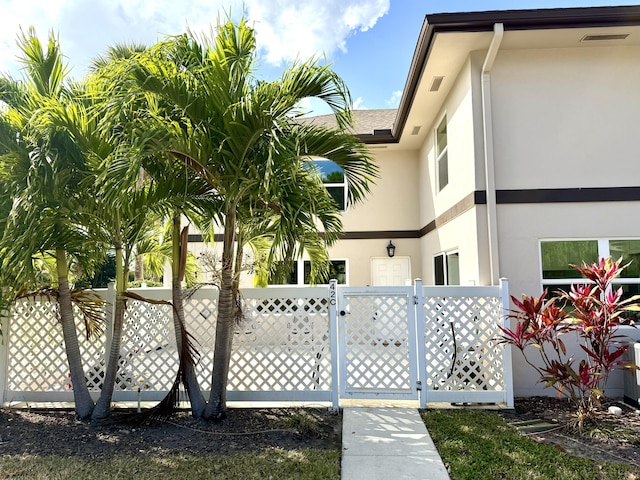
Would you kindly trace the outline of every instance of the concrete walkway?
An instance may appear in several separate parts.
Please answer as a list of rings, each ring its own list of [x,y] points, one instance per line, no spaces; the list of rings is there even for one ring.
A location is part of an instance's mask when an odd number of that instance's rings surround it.
[[[363,407],[363,408],[343,408],[342,457],[342,467],[341,480],[414,480],[418,479],[433,480],[449,480],[448,473],[417,410],[410,408],[381,408]]]

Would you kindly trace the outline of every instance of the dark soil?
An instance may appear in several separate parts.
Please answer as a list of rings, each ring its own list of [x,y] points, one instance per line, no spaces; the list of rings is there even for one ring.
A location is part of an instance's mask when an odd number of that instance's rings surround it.
[[[139,455],[148,453],[168,455],[185,454],[228,454],[258,451],[273,448],[289,450],[306,448],[315,449],[340,449],[342,416],[326,409],[286,409],[230,409],[225,419],[216,423],[193,419],[188,412],[177,412],[169,418],[146,425],[132,424],[130,416],[122,413],[113,414],[108,425],[95,426],[76,420],[73,412],[69,411],[1,409],[0,414],[0,455],[42,455],[75,456],[103,459],[116,455]]]
[[[528,434],[533,440],[552,445],[559,449],[572,455],[590,458],[594,460],[622,463],[640,467],[640,410],[615,400],[604,401],[595,422],[586,422],[581,433],[575,427],[575,407],[565,399],[550,397],[533,397],[529,398],[517,398],[515,402],[515,411],[502,413],[509,422],[539,419],[558,426],[547,431]],[[616,406],[622,409],[622,415],[608,414],[609,406]]]
[[[148,453],[168,455],[187,454],[230,454],[257,451],[273,448],[289,450],[305,448],[318,449],[340,449],[342,416],[326,409],[230,409],[227,418],[217,423],[193,419],[187,411],[181,411],[164,420],[145,425],[131,423],[130,414],[114,413],[108,425],[95,426],[76,420],[72,411],[1,409],[0,414],[0,455],[43,455],[76,456],[95,459],[105,459],[115,455],[139,455]],[[572,427],[574,406],[565,400],[551,397],[516,398],[515,410],[501,413],[510,422],[539,419],[557,426],[548,431],[528,434],[533,440],[553,445],[561,451],[602,461],[626,463],[640,468],[640,411],[617,401],[604,402],[596,424],[586,423],[582,434]],[[607,414],[607,408],[612,405],[619,406],[623,411],[622,415]]]

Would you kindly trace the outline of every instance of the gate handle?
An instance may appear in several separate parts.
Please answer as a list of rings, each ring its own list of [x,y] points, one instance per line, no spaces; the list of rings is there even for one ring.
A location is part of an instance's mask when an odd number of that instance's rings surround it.
[[[346,312],[343,310],[342,309],[339,313],[340,316],[345,316],[347,312]]]

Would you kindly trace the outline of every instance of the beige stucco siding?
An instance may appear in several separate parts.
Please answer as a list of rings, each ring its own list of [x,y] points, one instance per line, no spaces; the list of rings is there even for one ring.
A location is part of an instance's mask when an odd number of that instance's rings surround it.
[[[640,163],[637,158],[640,147],[640,137],[638,133],[640,105],[640,47],[591,48],[529,50],[504,50],[499,53],[491,76],[492,86],[495,158],[496,164],[496,188],[504,189],[626,186],[639,185]],[[609,168],[613,161],[616,168]]]
[[[418,168],[418,156],[416,151],[389,151],[385,149],[371,149],[370,151],[379,169],[380,176],[371,187],[371,191],[363,203],[349,208],[343,215],[344,230],[348,232],[359,231],[402,230],[419,230],[418,202],[419,188],[417,172]]]
[[[376,257],[387,257],[386,246],[389,240],[387,239],[363,239],[361,240],[345,240],[341,241],[335,246],[330,249],[330,257],[333,259],[347,259],[348,277],[349,285],[354,286],[363,286],[371,284],[371,258]],[[411,257],[411,274],[412,278],[417,278],[422,277],[420,244],[419,239],[393,239],[393,242],[396,247],[396,256],[401,257]]]

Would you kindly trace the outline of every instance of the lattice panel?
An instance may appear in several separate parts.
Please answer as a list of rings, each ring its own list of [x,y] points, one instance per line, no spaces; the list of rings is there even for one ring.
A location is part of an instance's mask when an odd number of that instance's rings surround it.
[[[44,298],[17,301],[12,307],[9,316],[7,339],[7,390],[9,394],[7,400],[11,402],[10,391],[34,392],[56,392],[67,391],[71,389],[68,365],[64,344],[61,325],[58,320],[57,304]],[[84,327],[80,314],[76,310],[75,315],[79,344],[89,388],[96,390],[101,381],[102,369],[101,363],[104,353],[104,337],[87,341]]]
[[[176,377],[179,363],[179,357],[176,347],[172,308],[168,305],[156,305],[136,300],[128,300],[125,314],[124,331],[121,347],[119,371],[115,387],[120,390],[149,390],[154,391],[170,389]]]
[[[348,312],[344,321],[344,328],[340,337],[344,341],[346,368],[346,389],[368,389],[372,391],[390,389],[411,389],[408,340],[409,330],[407,296],[367,296],[345,295],[343,309]]]
[[[199,355],[196,371],[201,388],[206,391],[210,389],[211,381],[211,374],[213,366],[213,356],[215,341],[215,327],[217,315],[217,293],[202,290],[198,293],[206,294],[209,298],[202,298],[202,295],[196,297],[195,295],[189,298],[184,301],[185,322],[189,333],[193,336]]]
[[[310,391],[331,389],[331,366],[328,309],[327,298],[286,298],[254,299],[245,299],[245,320],[236,332],[230,368],[229,389],[239,391]]]
[[[427,357],[426,371],[428,388],[434,390],[504,390],[502,358],[502,349],[495,341],[499,334],[498,322],[501,317],[501,299],[496,297],[430,297],[424,299],[425,331],[424,337]]]

